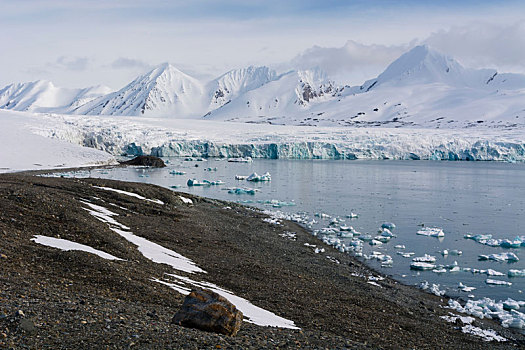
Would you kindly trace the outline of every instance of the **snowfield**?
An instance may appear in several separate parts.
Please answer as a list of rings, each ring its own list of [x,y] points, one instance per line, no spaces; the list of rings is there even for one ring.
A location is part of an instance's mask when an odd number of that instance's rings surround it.
[[[0,157],[0,172],[9,172],[27,170],[80,167],[84,166],[116,164],[115,158],[108,153],[90,148],[82,147],[78,144],[71,143],[70,140],[46,137],[35,134],[31,128],[43,124],[41,116],[30,113],[25,113],[6,111],[0,111],[0,119],[2,126],[0,130],[0,147],[2,151]]]

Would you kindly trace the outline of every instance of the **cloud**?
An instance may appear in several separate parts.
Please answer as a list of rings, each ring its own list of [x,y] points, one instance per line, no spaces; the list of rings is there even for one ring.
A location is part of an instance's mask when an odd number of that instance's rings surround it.
[[[291,61],[290,66],[299,69],[321,68],[329,77],[340,82],[355,85],[363,83],[366,80],[375,77],[385,69],[389,63],[396,59],[414,45],[414,43],[399,45],[388,46],[384,45],[366,45],[350,40],[343,47],[335,48],[331,48],[315,46],[306,50]]]
[[[48,66],[56,68],[69,70],[74,71],[83,71],[87,69],[89,65],[89,59],[86,57],[75,57],[59,56],[56,61],[52,63],[48,63]]]
[[[425,41],[429,45],[457,59],[466,66],[476,68],[496,68],[501,71],[521,72],[525,72],[525,21],[518,21],[507,25],[486,23],[482,22],[471,23],[464,26],[455,26],[447,30],[440,30],[430,35]]]
[[[128,58],[124,57],[119,57],[119,58],[112,62],[109,66],[114,69],[147,69],[151,68],[151,65],[141,60]]]

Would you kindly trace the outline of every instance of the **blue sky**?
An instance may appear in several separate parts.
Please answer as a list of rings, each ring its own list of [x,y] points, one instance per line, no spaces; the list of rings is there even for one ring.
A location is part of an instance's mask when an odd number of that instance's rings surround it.
[[[304,68],[319,58],[333,74],[356,82],[380,71],[395,57],[415,44],[425,42],[471,66],[490,66],[504,70],[525,71],[525,2],[521,1],[381,0],[336,1],[230,0],[217,1],[203,0],[181,1],[155,0],[144,1],[116,0],[111,1],[95,0],[80,1],[62,0],[0,0],[0,29],[3,34],[3,52],[0,56],[0,86],[15,81],[47,79],[65,86],[83,86],[101,83],[117,89],[138,74],[159,63],[168,61],[187,72],[201,77],[219,74],[227,70],[251,64],[265,64],[284,69],[292,67],[291,62]],[[339,55],[336,60],[329,60],[332,55]]]

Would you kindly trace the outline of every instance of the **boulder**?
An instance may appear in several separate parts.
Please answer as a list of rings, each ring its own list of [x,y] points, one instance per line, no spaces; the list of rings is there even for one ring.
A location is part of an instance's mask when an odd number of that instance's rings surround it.
[[[185,299],[180,309],[173,317],[172,323],[191,328],[233,336],[239,331],[243,318],[243,314],[231,303],[227,299],[216,293],[210,290],[204,289],[194,289]]]
[[[128,161],[121,162],[121,164],[126,165],[147,166],[152,167],[156,167],[161,168],[166,166],[163,160],[160,158],[153,156],[138,156],[133,159]]]

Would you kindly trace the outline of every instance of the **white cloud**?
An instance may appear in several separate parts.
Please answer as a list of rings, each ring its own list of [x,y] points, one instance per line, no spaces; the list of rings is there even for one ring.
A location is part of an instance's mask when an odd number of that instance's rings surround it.
[[[519,21],[507,25],[486,23],[487,22],[477,22],[462,26],[455,26],[447,30],[441,30],[432,34],[424,41],[431,46],[457,59],[466,66],[477,68],[495,68],[501,71],[518,72],[525,73],[525,21]]]
[[[87,69],[89,64],[89,59],[86,57],[75,57],[59,56],[55,62],[47,64],[50,66],[55,67],[61,69],[76,71],[83,71]]]
[[[318,67],[328,74],[332,78],[339,82],[353,85],[357,85],[376,76],[380,73],[394,60],[409,49],[414,44],[396,45],[389,46],[383,45],[366,45],[350,40],[342,47],[334,48],[314,46],[297,56],[291,61],[290,66],[305,69]]]

